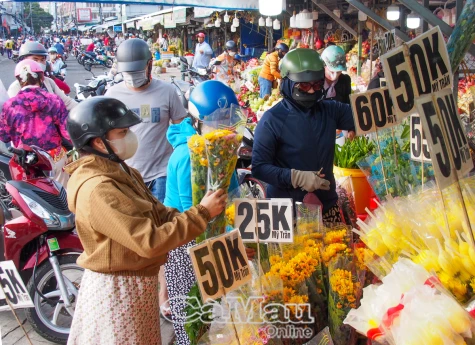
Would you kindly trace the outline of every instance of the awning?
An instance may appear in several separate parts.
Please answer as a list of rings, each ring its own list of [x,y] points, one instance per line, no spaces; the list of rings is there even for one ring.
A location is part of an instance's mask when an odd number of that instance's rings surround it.
[[[95,29],[106,29],[113,26],[121,24],[121,21],[119,20],[112,20],[114,21],[109,21],[97,26],[95,26]]]
[[[90,2],[98,3],[121,4],[148,4],[170,6],[204,7],[231,11],[232,10],[258,10],[258,0],[187,0],[96,0]],[[53,1],[47,0],[38,0],[41,2],[76,2],[76,0],[57,0]],[[15,2],[28,2],[32,0],[12,0]]]

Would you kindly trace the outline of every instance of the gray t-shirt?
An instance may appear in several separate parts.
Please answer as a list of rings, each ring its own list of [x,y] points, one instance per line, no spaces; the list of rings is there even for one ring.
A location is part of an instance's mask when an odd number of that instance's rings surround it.
[[[133,91],[127,88],[124,82],[114,86],[107,91],[106,96],[112,97],[121,101],[130,109],[140,115],[143,122],[131,128],[138,138],[139,144],[136,154],[130,159],[126,161],[128,165],[138,170],[141,174],[145,182],[149,182],[159,177],[166,176],[168,161],[173,150],[166,137],[166,134],[169,126],[170,120],[178,120],[186,116],[186,112],[178,96],[174,87],[170,84],[159,80],[153,79],[149,87],[141,91]]]

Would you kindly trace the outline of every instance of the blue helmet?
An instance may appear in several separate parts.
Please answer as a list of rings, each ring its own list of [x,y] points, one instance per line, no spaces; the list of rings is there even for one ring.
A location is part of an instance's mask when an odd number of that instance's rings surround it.
[[[191,115],[199,120],[203,120],[204,116],[209,115],[219,109],[229,108],[233,104],[238,105],[237,97],[232,89],[219,81],[214,80],[210,80],[199,84],[191,93],[188,105],[188,109]]]

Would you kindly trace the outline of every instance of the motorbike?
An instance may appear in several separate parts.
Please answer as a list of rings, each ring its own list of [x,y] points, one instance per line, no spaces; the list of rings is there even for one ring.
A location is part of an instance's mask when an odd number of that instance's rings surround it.
[[[245,127],[243,135],[243,140],[238,150],[238,159],[236,169],[239,185],[245,184],[251,192],[254,198],[263,199],[267,198],[266,192],[267,184],[264,182],[252,176],[251,168],[252,154],[253,145],[254,139],[254,135],[253,131],[249,127]]]
[[[113,58],[110,57],[105,54],[105,52],[101,51],[96,51],[96,56],[86,53],[84,59],[84,67],[87,71],[91,71],[93,65],[100,65],[104,66],[108,68],[112,68],[113,64]]]
[[[69,211],[65,189],[57,182],[49,178],[54,166],[51,157],[39,147],[25,145],[20,148],[7,148],[13,155],[9,163],[10,172],[13,180],[6,182],[5,187],[11,196],[14,207],[9,207],[0,197],[0,221],[1,225],[0,244],[0,260],[12,260],[20,273],[35,306],[26,310],[26,317],[37,333],[47,340],[62,344],[66,344],[69,333],[82,277],[84,270],[76,264],[77,257],[84,251],[75,229],[75,215]]]
[[[209,68],[205,69],[197,69],[190,67],[185,57],[180,57],[180,61],[184,64],[185,70],[183,73],[189,76],[189,81],[183,81],[186,78],[182,77],[183,80],[176,80],[174,76],[170,78],[171,84],[175,86],[178,95],[185,109],[188,109],[188,103],[189,97],[194,87],[203,82],[210,79],[214,66],[218,66],[222,63],[219,61],[215,61]]]
[[[17,50],[12,50],[12,60],[16,63],[20,62],[19,61],[19,51]]]
[[[77,59],[80,52],[80,51],[79,47],[75,46],[73,46],[71,53],[76,59]]]
[[[92,79],[87,79],[85,80],[90,81],[88,85],[84,85],[76,83],[74,85],[76,92],[76,96],[75,100],[80,102],[90,97],[100,96],[104,95],[108,87],[118,83],[123,80],[110,79],[107,75],[100,75],[96,77],[94,74]]]

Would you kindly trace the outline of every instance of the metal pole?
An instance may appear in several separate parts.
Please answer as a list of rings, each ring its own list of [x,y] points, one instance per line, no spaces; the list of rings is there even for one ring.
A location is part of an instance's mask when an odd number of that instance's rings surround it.
[[[317,2],[317,0],[312,0],[314,4],[320,8],[321,9],[334,20],[341,26],[344,28],[356,38],[357,36],[358,38],[358,33],[351,27],[345,22],[334,14],[330,9],[324,5]]]
[[[362,48],[362,22],[358,20],[358,57],[357,72],[357,76],[361,76],[361,66]]]
[[[29,11],[31,26],[31,31],[32,35],[34,34],[33,23],[32,7],[32,3],[30,1],[29,6]]]
[[[272,27],[271,27],[269,28],[268,29],[268,51],[271,52],[272,52],[274,48],[273,39],[273,34]]]
[[[424,20],[423,23],[423,32],[424,32],[428,31],[428,27],[429,23],[427,20]],[[429,0],[423,0],[423,4],[424,8],[429,8]]]
[[[54,3],[55,9],[55,23],[56,25],[55,24],[56,34],[58,31],[58,23],[57,8],[57,4],[56,2]]]

